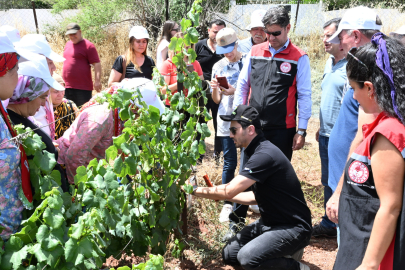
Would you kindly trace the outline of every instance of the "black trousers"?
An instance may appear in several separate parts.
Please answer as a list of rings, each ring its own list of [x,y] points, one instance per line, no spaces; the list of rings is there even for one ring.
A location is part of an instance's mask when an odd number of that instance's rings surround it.
[[[299,270],[300,266],[298,262],[294,260],[291,256],[298,251],[308,245],[311,237],[311,232],[304,229],[299,226],[290,225],[280,226],[265,226],[261,218],[253,223],[245,227],[231,239],[227,243],[222,252],[222,256],[225,264],[230,265],[239,265],[248,270],[252,269],[259,270],[263,269],[286,270]]]
[[[214,152],[215,154],[219,154],[222,150],[222,140],[217,135],[217,119],[219,104],[217,104],[211,99],[212,100],[209,99],[206,105],[208,112],[211,110],[212,114],[214,128],[215,132],[214,145]]]
[[[92,96],[92,91],[90,90],[83,90],[70,88],[66,88],[65,93],[65,97],[70,100],[71,100],[79,107],[90,100]]]

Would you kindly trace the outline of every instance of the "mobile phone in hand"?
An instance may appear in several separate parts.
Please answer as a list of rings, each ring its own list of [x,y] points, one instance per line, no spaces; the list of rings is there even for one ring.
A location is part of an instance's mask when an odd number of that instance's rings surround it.
[[[189,72],[193,72],[194,71],[194,67],[191,63],[190,65],[187,65],[187,69]]]
[[[216,77],[217,80],[220,86],[224,88],[228,89],[229,87],[226,77]]]

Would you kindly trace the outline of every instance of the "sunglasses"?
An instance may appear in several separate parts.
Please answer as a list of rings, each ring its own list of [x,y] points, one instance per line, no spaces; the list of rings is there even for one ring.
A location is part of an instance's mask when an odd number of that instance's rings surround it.
[[[17,60],[21,59],[20,58],[20,55],[19,54],[15,54],[17,55]]]
[[[242,128],[240,127],[230,127],[229,129],[232,134],[235,135],[237,131],[237,129]]]
[[[179,28],[176,28],[171,30],[174,31],[178,32],[179,30]]]
[[[267,35],[271,36],[269,35],[273,35],[275,37],[279,36],[280,34],[281,36],[282,31],[277,31],[273,32],[267,31],[265,28],[264,31]]]
[[[348,55],[349,55],[353,58],[359,63],[366,68],[367,72],[369,71],[369,70],[366,64],[364,63],[355,56],[354,55],[357,51],[357,47],[354,47],[350,49],[348,53]]]

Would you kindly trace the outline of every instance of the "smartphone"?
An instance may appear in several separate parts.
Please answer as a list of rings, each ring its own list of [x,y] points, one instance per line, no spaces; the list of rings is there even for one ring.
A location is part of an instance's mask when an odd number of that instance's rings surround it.
[[[228,89],[229,87],[226,77],[218,77],[216,78],[220,86],[224,88]]]
[[[187,65],[187,69],[189,72],[193,72],[194,71],[194,67],[191,63],[190,65]]]

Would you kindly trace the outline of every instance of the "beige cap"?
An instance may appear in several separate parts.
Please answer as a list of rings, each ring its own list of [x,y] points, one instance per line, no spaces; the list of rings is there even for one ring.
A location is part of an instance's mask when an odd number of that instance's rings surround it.
[[[65,35],[74,34],[78,32],[81,28],[80,27],[77,23],[69,23],[67,26],[67,33],[66,31]]]
[[[216,52],[218,54],[222,54],[231,52],[234,48],[235,43],[238,39],[236,35],[236,32],[231,28],[223,28],[217,33],[216,38],[217,43]]]
[[[396,31],[390,32],[390,35],[398,34],[399,35],[405,35],[405,25],[402,26],[398,29]]]
[[[61,76],[55,72],[54,72],[52,77],[60,84],[63,86],[65,85],[65,82]]]

